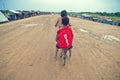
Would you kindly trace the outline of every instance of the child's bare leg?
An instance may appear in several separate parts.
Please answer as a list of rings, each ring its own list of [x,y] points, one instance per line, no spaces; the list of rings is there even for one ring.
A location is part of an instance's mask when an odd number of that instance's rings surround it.
[[[61,49],[61,52],[60,57],[62,57],[63,51],[63,49]]]
[[[55,57],[57,57],[58,49],[57,47],[56,50]]]
[[[69,57],[71,57],[71,49],[69,49]]]

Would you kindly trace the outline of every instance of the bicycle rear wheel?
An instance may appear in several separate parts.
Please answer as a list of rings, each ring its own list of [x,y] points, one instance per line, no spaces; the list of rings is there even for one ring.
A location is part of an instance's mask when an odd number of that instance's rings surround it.
[[[62,64],[65,65],[66,64],[66,60],[67,56],[65,53],[63,53],[62,58]]]

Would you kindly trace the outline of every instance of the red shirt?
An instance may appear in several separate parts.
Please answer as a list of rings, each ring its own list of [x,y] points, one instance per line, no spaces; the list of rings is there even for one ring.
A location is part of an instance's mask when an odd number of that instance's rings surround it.
[[[65,26],[61,28],[57,31],[58,38],[57,43],[57,45],[61,48],[70,48],[72,45],[73,38],[73,34],[72,30],[70,26]]]

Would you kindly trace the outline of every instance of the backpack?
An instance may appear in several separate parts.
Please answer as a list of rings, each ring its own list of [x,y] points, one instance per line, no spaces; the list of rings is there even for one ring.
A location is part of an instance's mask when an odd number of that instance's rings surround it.
[[[57,45],[61,48],[70,48],[72,45],[73,38],[73,34],[72,30],[70,26],[66,26],[64,27],[63,27],[57,31],[58,40],[57,41]]]

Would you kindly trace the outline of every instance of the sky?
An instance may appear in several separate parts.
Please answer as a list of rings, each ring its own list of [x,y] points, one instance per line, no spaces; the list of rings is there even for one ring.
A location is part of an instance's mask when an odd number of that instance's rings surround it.
[[[69,12],[120,12],[120,0],[0,0],[0,10],[7,10],[5,9],[12,10],[36,10],[45,11],[56,12],[60,12],[62,10],[67,10]]]

